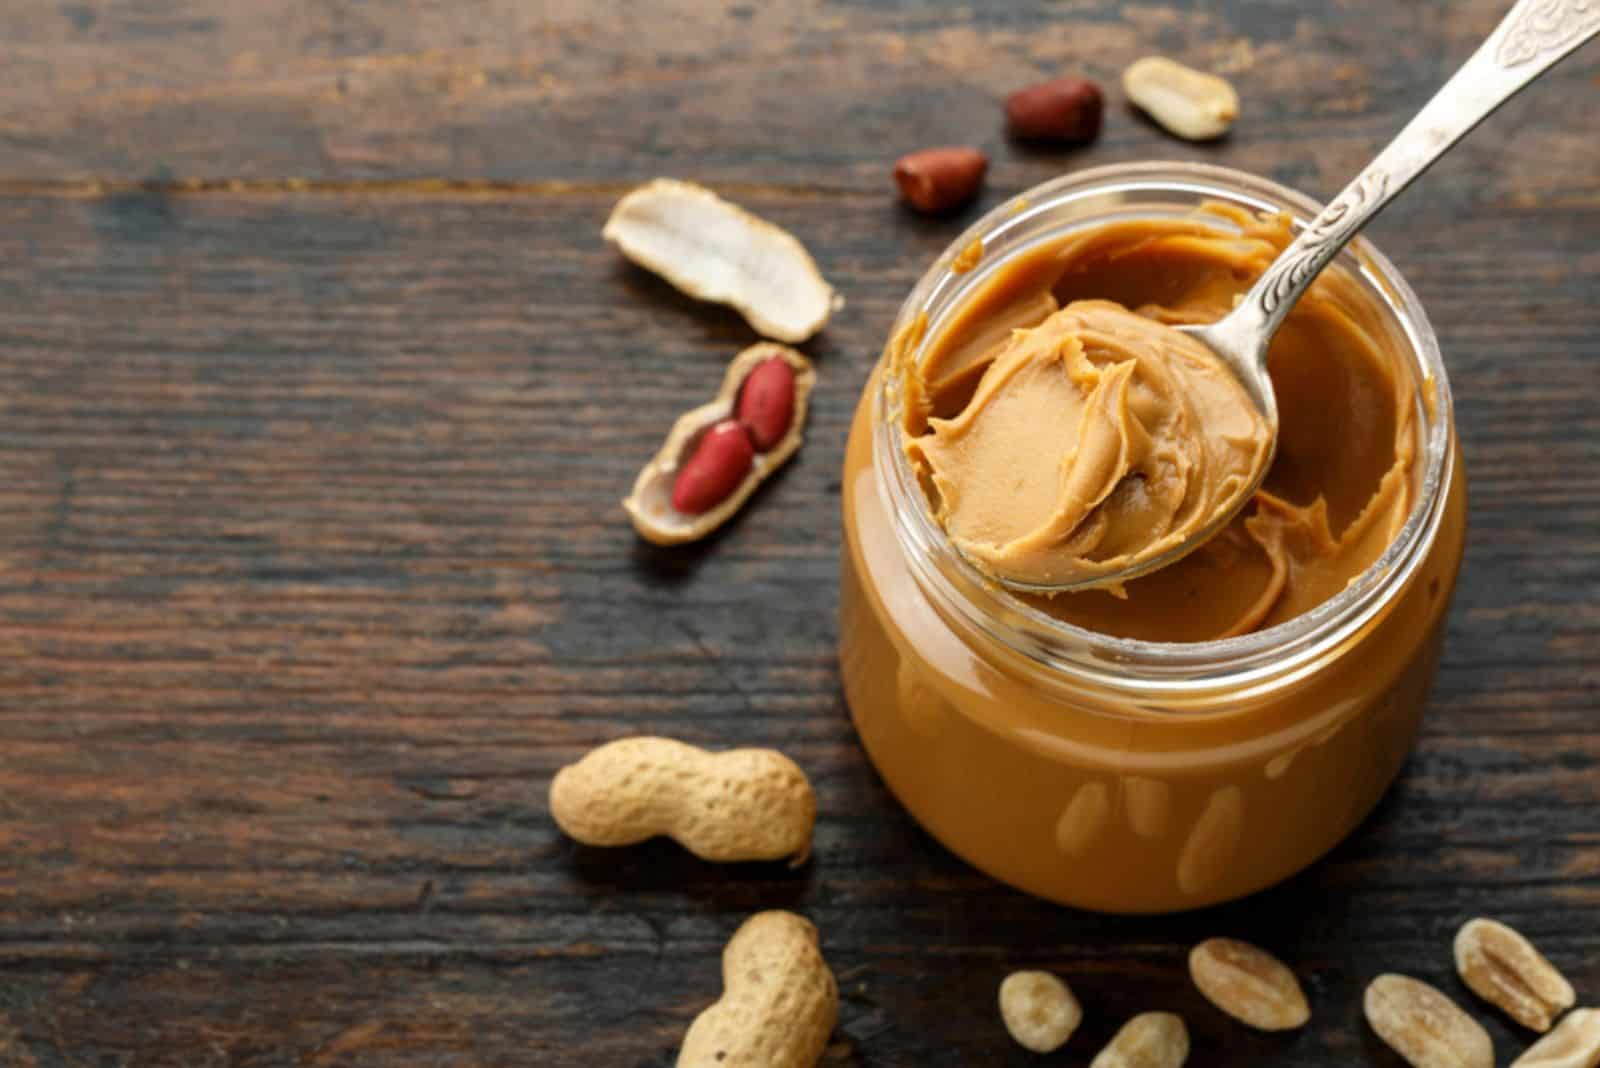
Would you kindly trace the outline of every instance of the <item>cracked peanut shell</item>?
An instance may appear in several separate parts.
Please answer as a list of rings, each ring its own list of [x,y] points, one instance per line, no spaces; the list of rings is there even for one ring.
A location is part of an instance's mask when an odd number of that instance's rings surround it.
[[[764,481],[799,449],[816,375],[810,361],[792,348],[764,341],[741,351],[729,365],[715,399],[678,417],[658,453],[640,470],[630,493],[622,503],[639,535],[656,544],[673,545],[701,539],[729,520]],[[794,372],[794,405],[787,430],[768,451],[755,452],[747,474],[721,502],[698,514],[681,513],[673,505],[673,486],[684,463],[690,458],[701,437],[714,426],[734,417],[743,382],[765,361],[774,357],[783,359]]]

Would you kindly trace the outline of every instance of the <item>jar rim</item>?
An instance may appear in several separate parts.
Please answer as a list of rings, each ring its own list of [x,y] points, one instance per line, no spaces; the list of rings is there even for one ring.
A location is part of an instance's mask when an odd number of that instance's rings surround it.
[[[1065,622],[1026,603],[978,571],[955,548],[931,514],[898,437],[893,377],[880,359],[874,456],[879,489],[888,488],[895,531],[919,586],[946,615],[1025,657],[1045,671],[1119,690],[1136,682],[1143,692],[1179,694],[1222,686],[1232,693],[1301,676],[1360,629],[1398,595],[1431,548],[1440,525],[1453,468],[1453,411],[1448,379],[1434,331],[1415,293],[1392,263],[1370,241],[1358,236],[1337,260],[1372,292],[1403,338],[1415,372],[1423,468],[1417,498],[1401,530],[1379,557],[1335,596],[1291,620],[1238,637],[1197,642],[1161,642],[1109,636]],[[918,359],[945,315],[1011,257],[1002,255],[963,274],[952,269],[953,260],[976,241],[991,245],[1040,225],[1065,206],[1091,198],[1130,193],[1171,194],[1238,205],[1254,213],[1287,211],[1298,230],[1322,207],[1307,196],[1268,179],[1211,164],[1159,161],[1094,167],[1053,179],[1008,198],[970,226],[945,249],[913,288],[897,313],[890,344],[922,318],[927,328],[912,359]],[[1079,226],[1107,221],[1102,215],[1075,218]]]

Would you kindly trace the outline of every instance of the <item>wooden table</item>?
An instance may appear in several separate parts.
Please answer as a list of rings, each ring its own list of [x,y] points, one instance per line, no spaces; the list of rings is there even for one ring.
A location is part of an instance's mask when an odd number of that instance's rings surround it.
[[[1039,965],[1069,977],[1088,1011],[1080,1037],[1050,1063],[1081,1064],[1131,1012],[1170,1007],[1189,1018],[1199,1065],[1397,1064],[1360,1022],[1360,990],[1380,970],[1409,971],[1472,1003],[1450,970],[1448,939],[1480,912],[1505,917],[1543,945],[1591,1003],[1600,997],[1600,665],[1600,124],[1600,49],[1579,55],[1471,139],[1375,228],[1430,310],[1451,368],[1472,489],[1472,534],[1444,661],[1417,756],[1375,816],[1322,864],[1254,900],[1178,918],[1111,919],[1050,906],[994,884],[939,848],[892,801],[859,750],[840,695],[834,649],[840,464],[850,409],[907,287],[963,223],[916,219],[894,203],[887,170],[902,150],[973,141],[994,155],[982,207],[1068,168],[1139,158],[1215,159],[1327,197],[1401,124],[1498,18],[1505,0],[1178,3],[826,3],[341,0],[285,5],[191,0],[75,0],[0,13],[0,666],[0,1066],[670,1065],[687,1022],[718,993],[720,947],[752,910],[788,906],[815,919],[846,995],[828,1065],[1033,1065],[999,1027],[993,992],[1009,969]],[[661,173],[702,180],[799,234],[850,303],[808,350],[822,375],[806,448],[725,534],[699,547],[660,552],[638,541],[616,503],[672,418],[707,395],[750,329],[618,260],[598,231],[622,191]],[[550,824],[544,795],[552,771],[602,740],[648,730],[711,745],[778,744],[812,772],[822,806],[814,864],[707,866],[665,842],[612,852],[577,848]],[[1245,102],[1236,134],[1213,148],[1174,143],[1113,99],[1101,142],[1077,153],[1030,153],[1006,145],[997,103],[1009,89],[1054,72],[1086,72],[1113,87],[1123,63],[1154,49],[1232,73]],[[1253,1036],[1201,1003],[1183,972],[1187,946],[1213,932],[1247,936],[1278,950],[1305,978],[1317,1015],[1298,1036]],[[1476,1003],[1507,1063],[1524,1037]]]

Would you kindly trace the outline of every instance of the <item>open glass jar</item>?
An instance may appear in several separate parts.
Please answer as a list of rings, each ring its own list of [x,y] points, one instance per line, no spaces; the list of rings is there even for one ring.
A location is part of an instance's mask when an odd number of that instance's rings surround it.
[[[1330,600],[1291,620],[1241,637],[1188,643],[1158,643],[1111,637],[1064,623],[987,581],[964,560],[932,517],[899,439],[900,399],[882,359],[865,387],[852,427],[844,472],[840,652],[845,693],[862,742],[889,786],[921,824],[957,854],[1004,882],[1068,905],[1121,913],[1179,910],[1231,899],[1281,880],[1324,854],[1365,817],[1397,773],[1412,745],[1433,676],[1464,539],[1465,492],[1447,380],[1432,328],[1404,279],[1369,243],[1359,239],[1338,260],[1370,306],[1368,319],[1406,358],[1418,408],[1414,502],[1403,526],[1379,559]],[[1297,225],[1316,213],[1315,203],[1270,181],[1209,165],[1154,163],[1087,170],[1036,187],[993,210],[954,242],[906,298],[891,337],[925,316],[925,346],[973,293],[1014,258],[1066,233],[1114,221],[1187,215],[1205,202],[1293,215]],[[984,251],[976,269],[963,255],[977,240]]]

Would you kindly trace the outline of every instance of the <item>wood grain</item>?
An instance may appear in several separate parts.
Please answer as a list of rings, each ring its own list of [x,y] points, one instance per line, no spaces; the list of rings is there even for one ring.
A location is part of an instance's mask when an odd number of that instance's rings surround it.
[[[829,1065],[1023,1065],[993,1006],[998,981],[1014,967],[1051,967],[1074,984],[1087,1018],[1061,1063],[1081,1063],[1132,1012],[1171,1006],[1190,1021],[1197,1065],[1395,1064],[1359,1022],[1360,989],[1379,970],[1407,970],[1468,1001],[1450,971],[1448,937],[1469,916],[1492,913],[1526,931],[1591,999],[1600,988],[1600,732],[1593,723],[1600,680],[1600,413],[1600,192],[1588,111],[1597,53],[1583,54],[1512,106],[1380,222],[1377,238],[1424,298],[1449,362],[1473,492],[1470,549],[1421,747],[1380,811],[1324,864],[1250,901],[1179,918],[1112,919],[1051,907],[995,885],[943,852],[892,802],[859,751],[840,696],[834,655],[839,475],[847,419],[900,298],[961,222],[929,223],[892,203],[886,165],[901,146],[970,138],[997,155],[983,205],[1068,167],[1157,156],[1217,159],[1326,195],[1354,171],[1496,19],[1499,3],[1127,6],[1084,0],[977,9],[938,4],[801,6],[329,2],[273,13],[264,5],[106,0],[0,14],[0,732],[0,1066],[670,1065],[687,1022],[717,994],[720,946],[749,911],[790,906],[816,920],[846,996]],[[617,502],[673,417],[708,394],[750,331],[734,314],[690,302],[604,248],[598,227],[621,189],[656,172],[700,177],[799,234],[850,303],[808,351],[821,373],[806,448],[725,531],[699,547],[664,552],[637,541]],[[820,799],[817,858],[806,870],[703,864],[662,842],[611,852],[574,847],[545,816],[550,774],[596,742],[641,730],[713,745],[777,744],[812,772]],[[1027,154],[1000,141],[995,100],[1017,81],[1066,65],[1110,79],[1124,60],[1153,47],[1237,69],[1246,118],[1221,147],[1181,147],[1115,107],[1103,143],[1075,154]],[[1249,937],[1294,965],[1316,1013],[1303,1035],[1248,1035],[1202,1003],[1183,973],[1188,945],[1213,933]],[[1503,1061],[1524,1039],[1484,1013]]]

